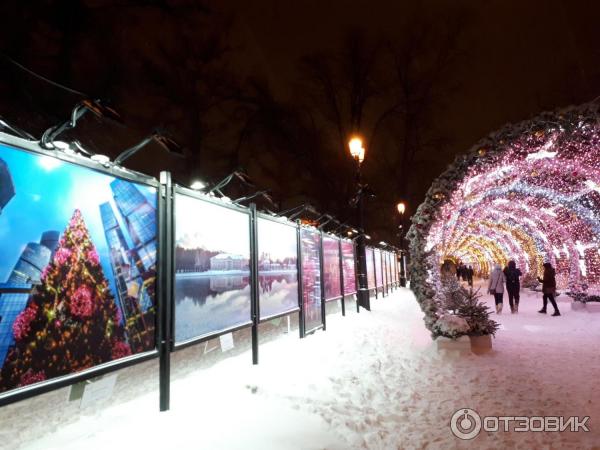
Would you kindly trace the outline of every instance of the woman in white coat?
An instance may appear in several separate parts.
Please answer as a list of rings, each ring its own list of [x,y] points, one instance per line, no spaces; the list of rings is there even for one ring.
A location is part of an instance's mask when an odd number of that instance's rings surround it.
[[[490,275],[488,287],[488,293],[494,295],[496,307],[497,314],[501,314],[503,306],[503,297],[505,280],[505,276],[500,265],[499,264],[495,264],[494,268]]]

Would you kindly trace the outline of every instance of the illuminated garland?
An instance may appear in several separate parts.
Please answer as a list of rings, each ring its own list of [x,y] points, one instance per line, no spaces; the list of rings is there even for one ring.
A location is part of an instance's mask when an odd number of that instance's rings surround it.
[[[504,264],[513,258],[528,278],[539,277],[544,261],[551,262],[556,269],[558,287],[574,294],[592,294],[600,292],[600,104],[596,101],[582,106],[542,114],[534,119],[507,126],[481,140],[465,155],[459,156],[440,177],[435,180],[412,220],[413,224],[408,234],[411,257],[411,285],[426,315],[426,325],[430,329],[442,312],[435,294],[441,290],[439,268],[445,260],[460,261],[473,265],[475,271],[485,276],[494,263]]]

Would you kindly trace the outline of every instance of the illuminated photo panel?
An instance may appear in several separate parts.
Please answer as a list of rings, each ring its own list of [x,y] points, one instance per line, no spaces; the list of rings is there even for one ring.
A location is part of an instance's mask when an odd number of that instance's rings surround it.
[[[5,391],[85,370],[101,364],[155,348],[156,217],[156,188],[107,175],[48,156],[31,153],[0,144],[0,391]]]
[[[366,254],[366,261],[367,277],[368,289],[373,289],[376,287],[375,278],[374,253],[374,249],[367,246],[365,250]]]
[[[344,291],[344,295],[350,295],[357,292],[356,285],[355,258],[354,245],[352,241],[341,240],[342,254],[343,269]]]
[[[297,241],[297,227],[288,224],[277,222],[259,217],[257,221],[258,232],[259,300],[260,319],[299,309],[298,298]]]
[[[388,285],[390,281],[389,276],[389,265],[388,252],[386,251],[382,251],[383,266],[384,276],[384,281],[385,285]]]
[[[376,286],[378,287],[382,287],[383,285],[383,271],[381,251],[379,249],[375,249],[374,251],[375,265],[375,270]]]
[[[325,299],[328,300],[338,298],[342,296],[341,287],[340,258],[339,245],[339,239],[324,235],[323,238],[323,270],[325,294]]]
[[[320,249],[321,245],[319,233],[302,227],[301,231],[302,265],[303,301],[304,325],[305,331],[309,331],[322,325],[323,321],[322,314],[321,286],[320,271]]]
[[[251,319],[249,214],[217,204],[177,193],[175,199],[175,342],[180,343],[193,339],[213,335],[228,329],[249,324]]]

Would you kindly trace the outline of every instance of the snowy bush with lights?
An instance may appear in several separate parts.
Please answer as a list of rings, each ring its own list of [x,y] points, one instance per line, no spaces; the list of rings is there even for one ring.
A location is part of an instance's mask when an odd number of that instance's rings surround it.
[[[432,329],[433,337],[443,336],[454,338],[464,335],[476,336],[487,335],[494,335],[499,327],[498,323],[490,318],[490,309],[480,300],[481,296],[479,290],[475,291],[466,289],[461,285],[455,277],[445,276],[442,280],[441,286],[440,307],[444,312],[437,321]],[[451,318],[453,316],[463,320],[456,320]],[[448,331],[452,327],[454,327],[452,332]]]
[[[596,101],[580,106],[542,114],[533,119],[505,127],[481,140],[465,155],[459,156],[433,184],[412,219],[412,225],[407,236],[409,240],[411,285],[425,315],[425,323],[435,336],[438,320],[445,315],[440,305],[441,280],[439,274],[439,262],[444,260],[469,261],[476,273],[486,276],[496,262],[503,265],[513,259],[524,274],[522,281],[524,287],[534,287],[542,273],[544,262],[551,262],[556,271],[559,290],[587,283],[592,293],[600,291],[600,102]]]
[[[433,326],[433,333],[435,337],[441,336],[455,339],[461,336],[468,334],[470,328],[468,322],[462,317],[452,314],[445,314],[440,316]]]

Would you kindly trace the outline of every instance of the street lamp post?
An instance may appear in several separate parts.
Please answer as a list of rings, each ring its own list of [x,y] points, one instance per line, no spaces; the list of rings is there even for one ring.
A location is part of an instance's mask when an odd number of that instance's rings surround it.
[[[400,216],[399,234],[400,240],[400,285],[405,288],[406,285],[406,263],[404,245],[404,215],[406,208],[405,202],[399,202],[397,205],[397,209]]]
[[[366,262],[366,242],[364,222],[364,195],[361,174],[361,166],[365,156],[365,151],[362,141],[359,137],[353,137],[349,142],[349,146],[350,152],[356,164],[356,178],[357,192],[355,198],[357,208],[359,235],[356,240],[357,244],[356,250],[358,266],[358,278],[357,301],[358,305],[370,311],[370,301],[367,283]]]

